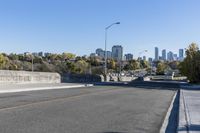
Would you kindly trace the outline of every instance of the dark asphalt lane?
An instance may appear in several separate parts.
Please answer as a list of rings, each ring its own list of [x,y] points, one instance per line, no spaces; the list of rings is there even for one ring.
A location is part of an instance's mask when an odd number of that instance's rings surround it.
[[[98,86],[98,87],[79,88],[56,90],[51,90],[27,92],[4,94],[0,94],[0,133],[109,133],[113,132],[118,133],[158,133],[161,125],[171,101],[175,91],[168,90],[146,89],[126,87],[118,87],[106,86],[102,87]]]

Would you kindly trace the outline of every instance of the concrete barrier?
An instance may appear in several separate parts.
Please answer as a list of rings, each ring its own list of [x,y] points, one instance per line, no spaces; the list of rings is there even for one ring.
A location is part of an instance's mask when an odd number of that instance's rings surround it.
[[[151,87],[166,88],[171,88],[178,89],[182,86],[184,85],[188,85],[188,83],[186,82],[170,81],[161,81],[163,80],[157,81],[144,81],[136,80],[129,83],[130,86],[135,86],[140,87],[138,86],[145,87]]]
[[[87,83],[100,82],[104,81],[103,76],[96,75],[86,74],[70,74],[66,73],[68,74],[63,74],[62,77],[62,83]]]
[[[16,71],[4,70],[0,70],[0,83],[60,83],[61,81],[61,76],[57,73],[41,72],[36,72],[20,71]]]
[[[148,76],[153,80],[173,80],[173,76],[162,75],[159,75],[155,76]]]

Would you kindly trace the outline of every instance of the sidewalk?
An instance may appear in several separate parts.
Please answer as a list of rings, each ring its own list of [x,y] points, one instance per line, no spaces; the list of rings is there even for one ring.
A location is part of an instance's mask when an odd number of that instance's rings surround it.
[[[180,92],[180,97],[179,114],[179,124],[177,130],[178,133],[200,133],[200,90],[187,90],[181,89]]]
[[[83,84],[67,83],[58,83],[50,84],[44,83],[46,84],[0,84],[0,93],[8,93],[17,92],[30,91],[43,90],[58,89],[74,88],[83,87],[90,86],[94,86],[91,84]]]

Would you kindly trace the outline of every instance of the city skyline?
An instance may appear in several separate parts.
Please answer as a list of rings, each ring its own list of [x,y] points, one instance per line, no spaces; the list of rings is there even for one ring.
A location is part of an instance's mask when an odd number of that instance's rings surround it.
[[[142,53],[139,58],[139,56],[135,56],[134,53],[125,53],[124,50],[123,46],[119,45],[113,45],[111,49],[107,49],[107,54],[108,58],[112,58],[116,59],[119,58],[119,60],[126,60],[142,58],[146,60],[150,58],[154,60],[155,61],[161,60],[166,61],[170,61],[177,60],[182,61],[184,59],[185,55],[185,50],[181,48],[180,48],[174,52],[170,51],[172,50],[162,49],[157,48],[159,47],[154,47],[154,56],[150,57],[145,56],[145,53],[149,51],[142,51]],[[50,53],[52,52],[36,51],[38,52],[34,51],[35,52],[25,51],[27,52],[19,53],[5,53],[9,55],[10,54],[24,55],[31,54],[35,56],[46,56],[52,54],[59,54],[66,53],[70,53],[72,52],[62,52],[58,53],[54,52]],[[93,52],[88,54],[81,55],[77,55],[75,54],[77,56],[98,56],[104,58],[105,56],[105,51],[101,48],[95,48],[97,49]],[[114,57],[113,47],[114,49],[116,47],[120,47],[121,51],[120,53],[114,53],[119,57]],[[170,57],[168,57],[168,54],[171,54]],[[157,55],[157,59],[155,58]],[[178,59],[174,59],[174,57],[176,58]],[[118,52],[118,50],[116,51]],[[75,53],[72,53],[73,54]],[[172,59],[169,59],[170,58]]]
[[[174,50],[177,52],[171,52],[173,51],[166,49],[161,49],[160,51],[158,47],[154,47],[154,56],[150,57],[145,56],[145,53],[149,51],[147,50],[141,51],[140,54],[140,58],[139,56],[135,56],[134,53],[125,53],[124,50],[123,46],[119,45],[113,45],[111,50],[109,49],[107,49],[107,54],[108,58],[110,58],[117,59],[112,55],[116,55],[114,54],[113,53],[113,47],[120,47],[120,48],[122,52],[119,52],[118,55],[120,55],[122,58],[119,60],[123,59],[121,60],[139,59],[138,58],[145,60],[149,59],[150,58],[155,61],[163,60],[164,61],[183,61],[183,60],[185,56],[185,50],[182,48],[178,48],[180,49]],[[97,48],[95,52],[90,53],[90,56],[98,56],[104,58],[105,56],[105,51],[101,48]]]
[[[104,47],[104,31],[107,26],[115,22],[121,22],[120,25],[112,27],[108,32],[108,40],[107,45],[108,49],[111,49],[112,45],[118,44],[124,46],[124,53],[134,53],[134,57],[137,57],[140,51],[147,49],[149,51],[144,55],[147,57],[154,57],[154,51],[153,47],[157,46],[161,49],[167,49],[173,53],[177,53],[176,49],[182,48],[186,48],[193,42],[200,43],[200,29],[199,24],[200,20],[197,16],[200,11],[200,1],[194,0],[191,1],[183,0],[172,1],[174,0],[164,1],[155,0],[151,1],[134,1],[130,0],[122,1],[107,0],[97,1],[90,0],[84,1],[70,1],[58,0],[60,1],[46,0],[42,1],[36,0],[29,0],[31,1],[21,0],[18,1],[10,0],[8,1],[2,1],[0,7],[1,16],[0,27],[0,45],[1,47],[0,52],[12,53],[22,53],[27,51],[31,52],[40,51],[55,53],[69,52],[78,55],[87,55],[93,51],[98,47]]]

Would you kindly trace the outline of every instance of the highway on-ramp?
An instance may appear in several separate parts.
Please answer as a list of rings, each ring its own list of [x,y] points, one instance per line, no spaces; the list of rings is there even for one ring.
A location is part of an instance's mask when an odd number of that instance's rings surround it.
[[[93,87],[73,88],[50,90],[32,91],[26,92],[8,93],[0,94],[0,133],[157,133],[160,129],[165,116],[170,104],[175,91],[158,89],[147,89],[128,87],[106,86],[95,86]]]

